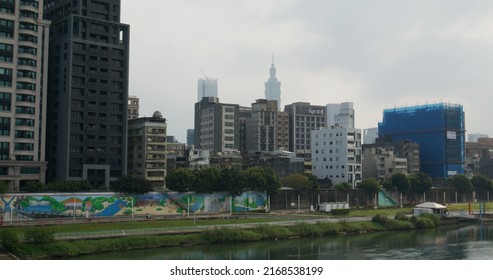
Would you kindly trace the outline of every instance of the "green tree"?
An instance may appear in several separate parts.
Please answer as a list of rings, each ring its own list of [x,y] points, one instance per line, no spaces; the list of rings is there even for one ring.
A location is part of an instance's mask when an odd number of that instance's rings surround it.
[[[453,176],[452,176],[447,179],[447,186],[455,188],[459,191],[464,193],[469,191],[471,190],[473,186],[470,179],[465,176],[466,175],[461,174],[457,174]]]
[[[111,185],[111,190],[121,193],[126,194],[143,194],[152,191],[153,189],[152,185],[150,181],[142,177],[133,175],[127,175],[121,177]]]
[[[31,181],[27,182],[23,189],[24,190],[28,192],[42,192],[46,190],[46,185],[41,182],[37,181]]]
[[[315,175],[311,174],[306,174],[307,177],[311,184],[311,187],[312,191],[318,191],[320,187],[320,184],[318,179]]]
[[[312,187],[312,183],[309,181],[308,177],[302,174],[293,174],[281,178],[280,181],[281,185],[284,187],[295,189],[309,189]]]
[[[166,176],[166,187],[172,191],[183,192],[187,192],[193,190],[193,185],[195,181],[195,175],[192,169],[185,168],[181,168],[183,169],[178,169],[171,173]]]
[[[347,182],[341,182],[336,184],[332,187],[338,191],[349,191],[347,190],[351,189],[351,185]]]
[[[475,175],[471,178],[471,180],[472,185],[475,189],[482,190],[490,191],[493,189],[492,185],[492,181],[488,178],[483,175],[479,174]]]
[[[195,170],[193,171],[195,177],[194,184],[192,189],[200,193],[212,193],[218,191],[223,191],[220,188],[220,175],[218,169],[213,167]]]
[[[219,178],[220,176],[219,185],[220,185],[219,189],[222,191],[228,192],[233,195],[240,195],[244,192],[245,186],[241,177],[241,173],[238,169],[234,168],[224,168],[220,170]]]
[[[368,179],[363,179],[356,187],[364,190],[370,194],[375,193],[381,190],[381,186],[379,182],[374,178],[366,178]]]
[[[264,191],[269,194],[273,194],[280,188],[281,184],[278,178],[272,169],[259,166],[255,166],[246,169],[241,172],[243,180],[247,187],[245,190],[260,191]]]
[[[411,182],[409,176],[403,173],[397,173],[393,175],[384,183],[384,187],[388,190],[396,190],[400,192],[401,193],[405,193],[409,190],[411,186]]]
[[[416,173],[411,176],[410,177],[411,189],[414,193],[419,194],[429,191],[433,185],[431,177],[429,175],[425,173],[419,172],[420,173]]]
[[[7,191],[8,193],[8,184],[4,181],[0,181],[0,195],[2,195],[6,193]]]
[[[357,186],[357,188],[361,189],[367,192],[369,198],[371,197],[370,201],[374,201],[374,202],[370,204],[374,204],[377,205],[375,200],[373,200],[374,194],[378,193],[381,189],[382,187],[378,181],[374,178],[366,178],[361,181]]]

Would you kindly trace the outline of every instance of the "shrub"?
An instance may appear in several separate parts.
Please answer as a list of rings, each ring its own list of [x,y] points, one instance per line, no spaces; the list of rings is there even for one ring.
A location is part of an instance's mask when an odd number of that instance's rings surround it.
[[[50,230],[46,228],[29,228],[24,231],[24,242],[26,243],[41,244],[47,244],[52,242],[55,240],[53,231]]]
[[[377,214],[372,218],[372,222],[385,226],[386,226],[390,225],[391,221],[388,217],[383,215]]]
[[[202,233],[203,239],[212,244],[231,243],[251,241],[256,240],[260,240],[260,236],[259,234],[249,230],[236,229],[224,228],[219,229],[207,230]]]
[[[350,213],[350,209],[332,209],[331,212],[334,215],[348,215]]]
[[[415,227],[419,229],[428,228],[432,228],[436,227],[439,223],[439,218],[437,215],[431,214],[423,214],[419,216],[414,216],[411,218],[411,222],[415,225]]]
[[[282,227],[269,225],[260,225],[259,227],[255,229],[255,232],[259,233],[262,237],[263,240],[268,240],[283,239],[287,238],[290,234],[291,232],[286,227]]]
[[[438,215],[434,214],[428,214],[424,213],[426,214],[421,214],[421,217],[427,218],[433,221],[434,225],[437,226],[438,226],[440,217]]]
[[[395,217],[396,220],[405,221],[409,221],[409,217],[408,217],[406,212],[400,212],[396,214]]]
[[[21,245],[20,239],[16,231],[12,230],[6,230],[2,232],[0,232],[0,243],[1,247],[10,252],[15,253],[18,251]]]

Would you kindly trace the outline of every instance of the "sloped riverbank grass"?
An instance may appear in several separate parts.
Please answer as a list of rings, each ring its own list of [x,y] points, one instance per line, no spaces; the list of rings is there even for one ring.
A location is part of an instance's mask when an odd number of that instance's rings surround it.
[[[432,216],[425,216],[406,219],[392,219],[382,215],[376,215],[371,222],[348,222],[344,221],[336,223],[319,222],[314,224],[305,223],[301,222],[291,226],[261,225],[251,229],[231,228],[224,228],[208,229],[200,233],[172,235],[156,235],[138,236],[92,240],[60,241],[54,241],[49,236],[54,231],[32,232],[26,235],[26,232],[18,233],[23,229],[13,229],[2,232],[0,243],[4,249],[14,248],[11,252],[24,259],[59,259],[73,257],[80,255],[161,247],[184,246],[211,244],[237,243],[259,241],[277,240],[308,237],[331,236],[342,234],[350,234],[392,230],[411,230],[419,228],[434,227],[439,224],[434,222],[439,220]],[[30,236],[31,243],[21,242],[15,238],[21,235]],[[34,236],[38,238],[39,242],[32,242]]]

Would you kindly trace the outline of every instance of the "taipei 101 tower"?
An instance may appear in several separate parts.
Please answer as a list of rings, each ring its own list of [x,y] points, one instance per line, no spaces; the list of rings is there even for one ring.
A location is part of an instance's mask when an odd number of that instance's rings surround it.
[[[270,76],[269,80],[265,83],[265,98],[268,100],[276,100],[278,108],[280,108],[281,104],[281,98],[280,100],[281,94],[281,82],[277,80],[276,75],[276,69],[274,65],[274,57],[272,54],[272,62],[270,70]]]

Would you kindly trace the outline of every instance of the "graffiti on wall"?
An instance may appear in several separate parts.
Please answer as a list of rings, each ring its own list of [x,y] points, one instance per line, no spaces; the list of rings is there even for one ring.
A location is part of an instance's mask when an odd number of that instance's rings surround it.
[[[152,215],[165,215],[195,213],[200,214],[209,213],[234,212],[257,210],[265,210],[267,206],[267,194],[258,192],[246,192],[239,196],[235,196],[225,193],[204,194],[188,193],[152,193],[140,195],[129,196],[113,193],[78,193],[56,194],[7,194],[0,196],[0,212],[9,212],[14,211],[19,215],[24,215],[34,218],[68,216],[95,217],[110,217],[135,214]]]

